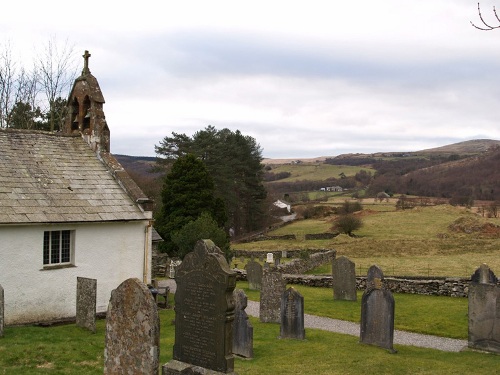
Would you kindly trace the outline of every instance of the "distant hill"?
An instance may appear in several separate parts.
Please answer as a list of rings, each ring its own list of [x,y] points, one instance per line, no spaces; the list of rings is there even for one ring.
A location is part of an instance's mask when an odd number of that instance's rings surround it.
[[[263,163],[267,165],[285,164],[306,163],[323,162],[328,159],[344,159],[357,158],[357,159],[373,157],[396,157],[404,155],[407,156],[422,156],[426,154],[450,154],[466,155],[479,154],[487,151],[493,147],[500,146],[500,140],[482,139],[471,140],[419,151],[405,152],[394,152],[390,151],[373,153],[369,154],[361,153],[343,154],[335,156],[321,156],[314,158],[297,158],[279,159],[267,158],[263,160]]]
[[[383,152],[368,154],[345,154],[334,157],[302,158],[292,159],[263,159],[267,176],[276,177],[272,179],[268,178],[266,185],[270,193],[279,194],[318,190],[322,186],[339,186],[350,191],[358,189],[366,190],[369,196],[373,196],[382,191],[399,194],[446,198],[461,197],[479,200],[500,200],[500,140],[481,139],[467,141],[414,152]],[[157,158],[115,155],[117,159],[145,192],[150,196],[158,196],[161,184],[157,178],[162,174],[153,170]],[[355,167],[362,172],[351,171]],[[326,176],[325,171],[332,172]]]
[[[480,153],[485,152],[495,147],[500,146],[500,141],[496,140],[486,139],[480,139],[478,140],[471,140],[448,145],[435,148],[427,149],[418,152],[423,153],[429,152],[434,153],[446,153],[469,154]]]

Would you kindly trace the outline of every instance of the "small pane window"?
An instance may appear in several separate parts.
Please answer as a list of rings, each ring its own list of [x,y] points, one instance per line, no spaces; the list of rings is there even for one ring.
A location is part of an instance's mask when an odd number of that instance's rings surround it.
[[[44,231],[43,248],[43,265],[50,265],[67,264],[71,263],[72,251],[72,243],[71,239],[72,235],[72,231],[66,230],[61,231]]]

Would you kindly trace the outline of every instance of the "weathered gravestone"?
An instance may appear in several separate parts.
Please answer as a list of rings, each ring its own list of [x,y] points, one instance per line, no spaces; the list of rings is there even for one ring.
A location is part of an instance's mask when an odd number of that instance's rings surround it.
[[[268,254],[267,252],[266,262],[270,264],[273,264],[274,262],[274,254],[270,252]]]
[[[471,277],[471,282],[469,286],[468,303],[468,315],[469,320],[468,329],[468,346],[472,348],[496,353],[500,353],[500,289],[497,284],[498,280],[495,275],[486,264],[482,264]]]
[[[281,315],[280,338],[305,339],[304,318],[304,300],[302,295],[292,287],[291,287],[283,293],[281,301]]]
[[[281,319],[280,315],[281,299],[282,295],[286,288],[286,282],[283,277],[281,272],[279,270],[271,268],[264,268],[263,273],[260,297],[260,310],[259,317],[261,322],[268,322],[279,323]]]
[[[248,286],[250,290],[260,290],[261,288],[262,280],[263,268],[261,264],[253,260],[249,262],[248,262],[246,266],[245,267],[247,274],[247,276]]]
[[[173,360],[163,366],[162,374],[203,374],[212,371],[219,373],[233,373],[234,367],[234,358],[232,354],[232,325],[234,317],[234,300],[233,293],[236,283],[236,273],[230,269],[221,250],[211,240],[199,240],[196,245],[194,250],[186,255],[182,263],[177,269],[176,277],[175,310],[175,342],[173,352]]]
[[[332,273],[333,295],[335,300],[357,301],[356,286],[355,264],[345,256],[342,256],[332,261]]]
[[[360,340],[362,343],[379,346],[386,349],[394,353],[396,352],[393,347],[394,327],[394,316],[395,306],[394,299],[391,292],[383,287],[383,274],[380,268],[374,265],[369,269],[367,277],[367,288],[362,296],[361,311]]]
[[[77,277],[77,286],[76,309],[76,325],[89,330],[94,333],[96,332],[96,309],[97,287],[97,280],[88,278]]]
[[[243,290],[239,289],[234,290],[235,305],[235,309],[233,325],[233,344],[232,348],[233,354],[248,358],[253,358],[253,328],[248,319],[248,316],[245,310],[247,306],[247,297]]]
[[[2,286],[0,284],[0,337],[3,337],[4,333],[4,290]]]
[[[138,279],[132,278],[126,280],[116,289],[112,292],[107,311],[104,360],[104,374],[158,374],[159,364],[159,353],[160,323],[156,304],[148,287]]]

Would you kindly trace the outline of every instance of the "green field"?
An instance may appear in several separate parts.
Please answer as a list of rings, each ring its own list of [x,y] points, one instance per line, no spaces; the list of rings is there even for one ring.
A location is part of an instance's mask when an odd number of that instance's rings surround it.
[[[326,180],[329,178],[334,178],[338,179],[342,173],[346,176],[353,176],[361,170],[365,170],[374,173],[374,170],[369,168],[363,167],[349,166],[333,165],[321,163],[286,164],[274,165],[270,172],[277,174],[283,172],[287,172],[292,173],[290,177],[276,181],[274,182],[290,182],[304,180],[309,180],[316,181]],[[325,181],[325,186],[327,186],[327,182]]]
[[[497,233],[490,235],[476,232],[464,233],[451,231],[448,227],[461,217],[480,223],[489,222],[500,226],[500,219],[487,219],[462,208],[453,207],[448,205],[420,207],[410,210],[396,211],[394,206],[387,203],[379,204],[371,201],[363,202],[364,210],[359,214],[363,221],[363,227],[355,232],[356,237],[341,235],[331,240],[320,240],[310,241],[304,239],[306,233],[317,233],[328,232],[332,226],[332,218],[299,220],[269,233],[271,235],[295,234],[297,239],[288,241],[278,240],[263,241],[232,245],[232,249],[261,250],[282,250],[323,248],[337,250],[337,256],[344,255],[356,263],[356,270],[359,275],[364,275],[371,265],[376,264],[381,267],[385,275],[469,277],[480,264],[487,263],[496,274],[500,273],[500,237]],[[326,267],[318,273],[330,273]]]

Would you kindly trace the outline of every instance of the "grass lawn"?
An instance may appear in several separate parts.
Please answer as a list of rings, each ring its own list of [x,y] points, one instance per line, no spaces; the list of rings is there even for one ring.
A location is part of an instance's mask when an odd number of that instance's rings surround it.
[[[429,296],[394,293],[395,303],[395,329],[458,339],[467,339],[468,331],[468,300],[464,298],[437,296]],[[292,286],[304,296],[304,309],[306,314],[315,315],[360,323],[361,301],[362,292],[358,290],[358,298],[356,302],[333,300],[333,290],[329,288],[321,288],[296,285],[287,285]],[[238,282],[237,287],[244,290],[250,300],[259,301],[260,297],[259,291],[249,290],[247,282]]]
[[[250,317],[254,330],[254,359],[235,359],[235,371],[241,375],[335,374],[365,374],[369,372],[385,374],[491,374],[500,364],[500,356],[470,351],[458,353],[448,353],[435,350],[396,345],[397,354],[391,354],[380,348],[360,344],[358,337],[328,332],[315,329],[306,329],[306,341],[278,339],[280,329],[278,324],[262,323],[256,318]],[[4,337],[0,339],[0,374],[102,374],[105,326],[105,321],[100,319],[97,323],[97,333],[93,334],[71,324],[46,328],[42,327],[6,327]],[[329,289],[303,287],[298,289],[305,298],[306,313],[318,313],[359,319],[359,303],[333,303]],[[400,329],[401,321],[408,325],[414,325],[421,320],[436,320],[434,307],[420,309],[412,312],[410,306],[428,305],[432,299],[439,305],[440,298],[420,299],[414,295],[396,296],[396,324]],[[171,324],[175,313],[171,310],[160,310],[161,324],[160,363],[164,364],[171,359],[175,327]],[[446,301],[447,308],[441,310],[440,314],[450,318],[450,311],[455,309]],[[402,310],[403,305],[408,305],[404,316]],[[254,299],[258,294],[248,292]]]

